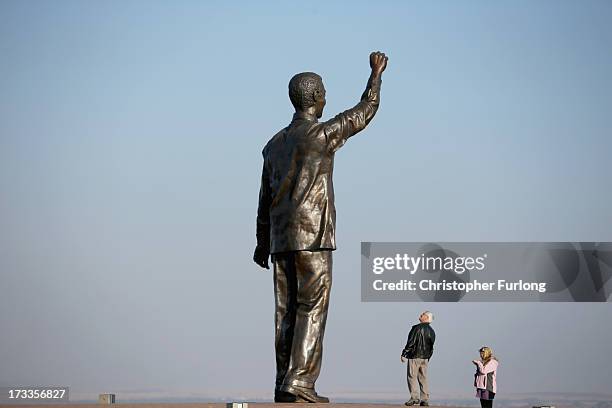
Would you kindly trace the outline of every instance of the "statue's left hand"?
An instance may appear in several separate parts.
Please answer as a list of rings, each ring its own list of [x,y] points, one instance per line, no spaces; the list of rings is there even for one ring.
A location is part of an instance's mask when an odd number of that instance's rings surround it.
[[[269,250],[266,249],[259,246],[257,246],[255,250],[253,258],[254,262],[263,268],[268,269],[270,269],[268,264]]]

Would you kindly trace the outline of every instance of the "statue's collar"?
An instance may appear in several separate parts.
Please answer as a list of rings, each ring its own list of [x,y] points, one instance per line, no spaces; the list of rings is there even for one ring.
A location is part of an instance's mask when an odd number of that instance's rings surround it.
[[[298,111],[300,112],[295,112],[293,116],[293,121],[298,120],[305,120],[310,121],[317,122],[317,119],[315,115],[302,111]]]

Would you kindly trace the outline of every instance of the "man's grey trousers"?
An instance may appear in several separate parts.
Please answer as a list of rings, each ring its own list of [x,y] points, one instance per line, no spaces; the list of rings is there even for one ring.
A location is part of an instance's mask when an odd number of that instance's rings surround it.
[[[429,401],[429,394],[427,378],[428,359],[414,358],[416,359],[408,359],[407,370],[408,387],[411,395],[410,399],[412,400]]]

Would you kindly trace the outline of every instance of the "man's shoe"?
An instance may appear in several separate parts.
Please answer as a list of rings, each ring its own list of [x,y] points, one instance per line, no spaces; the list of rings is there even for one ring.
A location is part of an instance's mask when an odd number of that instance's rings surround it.
[[[420,401],[418,400],[414,400],[412,399],[408,401],[403,404],[407,406],[412,406],[419,405]]]
[[[424,400],[420,402],[420,406],[429,406],[429,405],[428,401]]]
[[[314,389],[304,388],[306,387],[292,386],[286,385],[282,387],[282,392],[288,393],[312,403],[329,403],[329,398],[322,396],[317,394]]]

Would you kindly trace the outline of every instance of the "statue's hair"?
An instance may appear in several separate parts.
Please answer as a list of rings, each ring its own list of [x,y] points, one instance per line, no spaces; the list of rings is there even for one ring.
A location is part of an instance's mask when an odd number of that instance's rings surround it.
[[[323,86],[322,79],[318,74],[311,72],[304,72],[296,74],[292,77],[289,83],[289,96],[292,103],[296,110],[299,109],[304,109],[309,107],[315,105],[314,92],[317,90],[323,92]]]

